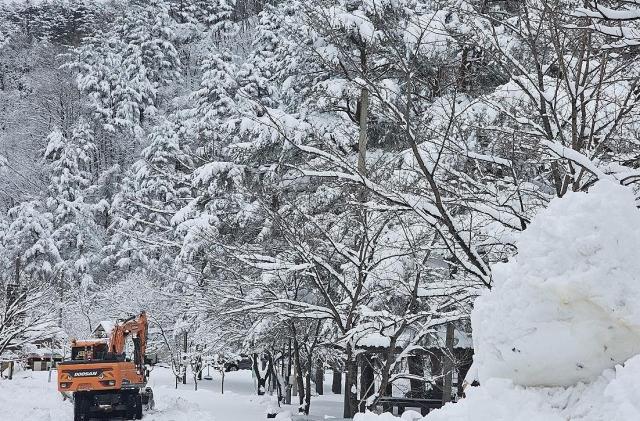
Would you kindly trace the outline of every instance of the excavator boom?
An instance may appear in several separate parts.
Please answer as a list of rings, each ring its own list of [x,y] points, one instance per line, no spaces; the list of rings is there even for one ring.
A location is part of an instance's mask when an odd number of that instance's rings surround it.
[[[142,312],[139,316],[130,318],[123,321],[115,326],[110,336],[109,345],[109,351],[114,354],[124,354],[127,338],[131,336],[134,344],[134,361],[137,366],[144,366],[144,357],[146,353],[146,349],[148,332],[148,320],[145,312]]]

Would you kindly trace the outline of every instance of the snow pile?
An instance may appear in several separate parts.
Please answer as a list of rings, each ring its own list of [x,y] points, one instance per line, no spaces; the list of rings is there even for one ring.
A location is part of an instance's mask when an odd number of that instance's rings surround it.
[[[516,384],[527,386],[569,386],[581,381],[592,381],[605,370],[623,362],[640,352],[640,257],[640,212],[636,209],[634,197],[630,190],[611,182],[601,181],[588,193],[574,193],[553,202],[535,218],[530,227],[519,238],[519,252],[516,259],[494,267],[494,290],[476,300],[472,319],[476,357],[474,362],[481,383],[491,378],[509,378]]]
[[[15,374],[13,380],[0,379],[0,420],[18,420],[39,421],[68,420],[73,418],[72,405],[68,402],[63,402],[61,396],[56,390],[56,374],[53,373],[52,383],[48,383],[48,372],[33,372],[23,371]]]

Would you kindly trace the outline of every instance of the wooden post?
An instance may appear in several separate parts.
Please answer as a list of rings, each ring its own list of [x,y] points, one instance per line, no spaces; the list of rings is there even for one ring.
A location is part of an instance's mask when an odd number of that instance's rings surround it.
[[[453,354],[454,330],[454,325],[450,322],[447,326],[445,347],[446,345],[445,353],[443,375],[444,373],[444,383],[442,401],[443,405],[451,401],[452,391],[453,369],[454,365]]]

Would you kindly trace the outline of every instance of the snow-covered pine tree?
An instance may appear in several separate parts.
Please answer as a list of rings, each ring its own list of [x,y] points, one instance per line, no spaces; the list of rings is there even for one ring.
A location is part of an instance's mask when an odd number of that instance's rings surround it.
[[[22,273],[25,278],[38,282],[51,282],[54,274],[54,266],[62,259],[53,236],[54,228],[51,214],[47,210],[42,202],[35,200],[22,202],[8,211],[8,222],[2,237],[3,251],[3,260],[6,265],[5,270]]]
[[[238,101],[237,67],[231,54],[225,51],[208,55],[202,67],[202,78],[199,89],[191,94],[189,102],[194,104],[194,108],[184,110],[179,113],[179,118],[184,118],[185,130],[189,142],[184,149],[190,153],[196,166],[190,176],[194,197],[172,220],[183,240],[181,255],[185,262],[194,262],[203,268],[207,266],[206,249],[220,234],[219,230],[228,231],[242,219],[247,209],[245,186],[247,167],[238,157],[233,148],[238,140],[238,125],[241,106]]]
[[[286,40],[278,35],[282,29],[281,25],[285,17],[281,12],[286,9],[268,6],[259,14],[259,22],[255,30],[257,34],[249,57],[242,65],[239,71],[239,81],[243,95],[257,102],[260,106],[269,107],[275,107],[277,103],[276,98],[277,93],[274,84],[270,83],[280,68],[285,65],[284,56],[276,51],[282,47],[281,43]]]
[[[93,276],[104,239],[104,231],[96,224],[93,206],[86,200],[94,179],[92,168],[95,158],[95,147],[92,130],[86,122],[81,119],[68,138],[59,130],[55,128],[49,136],[45,156],[50,169],[49,193],[46,204],[52,216],[53,228],[52,237],[60,256],[60,261],[55,264],[54,271],[58,282],[75,286],[81,285],[85,290],[94,284]]]
[[[225,33],[234,29],[233,16],[236,0],[194,0],[191,5],[193,15],[197,21],[203,23],[212,34],[219,38]]]
[[[162,125],[156,127],[149,136],[149,145],[142,152],[142,158],[136,162],[123,180],[121,189],[114,199],[112,206],[114,221],[112,225],[113,236],[110,243],[106,248],[108,263],[113,264],[123,270],[132,270],[150,261],[161,262],[170,265],[172,260],[171,253],[179,247],[170,222],[175,214],[192,195],[185,175],[192,166],[191,158],[183,152],[180,143],[180,138],[175,124],[166,120]]]
[[[169,15],[169,9],[162,0],[133,4],[128,11],[116,20],[110,30],[99,34],[89,39],[87,43],[75,50],[75,60],[68,65],[78,72],[78,87],[91,97],[97,114],[103,119],[106,126],[112,130],[116,128],[133,129],[140,138],[144,133],[142,127],[147,119],[155,115],[161,88],[180,78],[180,60],[174,41],[173,20]]]
[[[236,94],[238,89],[237,76],[238,69],[231,54],[227,52],[210,54],[205,60],[202,67],[202,78],[199,89],[190,95],[189,102],[195,106],[180,113],[186,120],[185,124],[188,137],[194,140],[191,148],[199,160],[205,161],[219,157],[223,153],[223,149],[232,141],[233,129],[230,125],[232,120],[237,114]]]

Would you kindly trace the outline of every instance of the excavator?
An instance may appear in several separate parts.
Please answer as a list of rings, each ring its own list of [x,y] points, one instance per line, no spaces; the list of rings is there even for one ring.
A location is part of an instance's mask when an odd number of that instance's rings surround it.
[[[154,404],[152,389],[146,386],[149,373],[148,365],[153,363],[146,358],[148,323],[146,312],[120,321],[115,325],[107,339],[71,340],[71,360],[58,363],[58,390],[65,396],[73,395],[74,409],[74,421],[87,421],[91,418],[106,415],[128,419],[142,419],[143,406],[151,410]],[[131,357],[126,355],[127,338],[133,343],[133,353]]]

